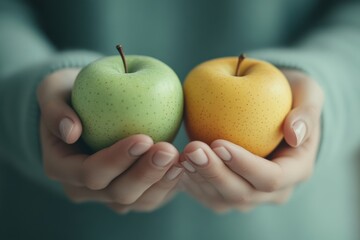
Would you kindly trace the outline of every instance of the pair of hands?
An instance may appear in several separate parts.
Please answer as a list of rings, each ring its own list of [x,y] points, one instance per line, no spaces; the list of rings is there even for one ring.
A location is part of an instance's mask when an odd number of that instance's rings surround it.
[[[113,145],[92,155],[85,154],[77,142],[81,135],[82,129],[80,120],[69,104],[72,86],[80,69],[63,69],[48,75],[40,84],[37,91],[39,105],[41,110],[40,131],[44,168],[48,177],[61,183],[68,197],[75,202],[94,201],[103,203],[121,214],[130,211],[151,211],[161,206],[180,190],[185,191],[210,208],[218,212],[234,209],[246,211],[264,203],[273,203],[280,204],[286,202],[295,186],[311,176],[320,140],[320,118],[323,101],[323,93],[317,83],[301,72],[294,70],[282,70],[291,85],[293,97],[293,108],[286,118],[283,128],[285,141],[266,159],[254,155],[243,148],[225,140],[216,140],[210,146],[198,141],[190,142],[181,154],[169,143],[163,142],[154,144],[151,138],[145,135],[135,135],[119,141]]]

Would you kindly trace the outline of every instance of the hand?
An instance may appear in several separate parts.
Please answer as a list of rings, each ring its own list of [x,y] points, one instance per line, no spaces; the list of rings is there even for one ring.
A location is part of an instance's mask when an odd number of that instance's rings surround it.
[[[236,209],[242,211],[247,211],[260,204],[269,203],[281,204],[287,201],[296,185],[308,179],[312,173],[319,145],[320,135],[320,119],[324,97],[321,88],[308,76],[296,70],[282,70],[291,85],[293,97],[293,108],[284,120],[283,131],[286,143],[284,142],[269,156],[269,160],[254,155],[243,148],[225,140],[217,140],[209,145],[197,141],[189,143],[180,157],[180,161],[187,170],[181,181],[181,187],[205,205],[214,210],[220,212]]]
[[[176,166],[179,156],[178,151],[170,144],[165,142],[154,144],[151,138],[145,135],[135,135],[119,141],[113,145],[91,155],[86,154],[77,142],[81,135],[82,127],[80,120],[69,105],[71,90],[79,69],[64,69],[47,76],[38,87],[38,100],[41,111],[40,131],[44,168],[48,177],[61,183],[68,197],[75,202],[95,201],[104,203],[116,211],[122,213],[132,210],[137,211],[148,211],[156,209],[172,196],[175,191],[175,187],[181,175],[182,168]]]

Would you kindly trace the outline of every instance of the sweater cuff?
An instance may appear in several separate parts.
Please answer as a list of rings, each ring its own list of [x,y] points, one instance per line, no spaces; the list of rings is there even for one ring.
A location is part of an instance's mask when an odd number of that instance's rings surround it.
[[[47,74],[49,74],[58,70],[68,68],[81,68],[87,65],[93,61],[98,59],[99,58],[104,56],[101,54],[89,51],[81,50],[75,50],[71,51],[67,51],[60,53],[59,53],[51,59],[48,63],[49,63],[49,67],[46,73]]]
[[[302,49],[282,48],[278,48],[276,49],[268,49],[252,51],[247,54],[252,58],[263,60],[271,63],[279,68],[285,68],[296,69],[302,71],[307,74],[313,78],[317,81],[320,79],[316,76],[319,74],[317,70],[319,70],[318,66],[314,65],[314,58],[312,57],[313,53],[309,53]]]

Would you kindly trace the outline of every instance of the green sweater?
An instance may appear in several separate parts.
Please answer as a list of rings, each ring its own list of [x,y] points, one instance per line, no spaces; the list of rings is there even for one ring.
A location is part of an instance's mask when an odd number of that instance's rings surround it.
[[[335,239],[355,240],[360,238],[359,184],[360,108],[360,1],[292,0],[240,0],[218,1],[200,0],[154,1],[108,0],[100,1],[70,0],[55,1],[43,0],[0,0],[0,239],[159,239],[215,239]],[[132,213],[122,216],[114,213],[106,207],[97,203],[73,204],[67,199],[60,185],[45,176],[42,165],[39,137],[39,110],[36,99],[36,87],[47,73],[67,67],[82,67],[103,55],[116,55],[114,44],[123,43],[127,54],[149,55],[164,61],[174,69],[182,80],[195,65],[205,60],[244,52],[253,57],[267,60],[279,66],[298,68],[308,73],[321,84],[326,94],[322,125],[323,131],[321,145],[313,177],[306,183],[299,186],[289,203],[283,206],[262,206],[249,213],[232,212],[224,215],[218,215],[207,209],[185,194],[180,194],[168,204],[153,213]],[[174,141],[180,151],[188,141],[183,127]]]

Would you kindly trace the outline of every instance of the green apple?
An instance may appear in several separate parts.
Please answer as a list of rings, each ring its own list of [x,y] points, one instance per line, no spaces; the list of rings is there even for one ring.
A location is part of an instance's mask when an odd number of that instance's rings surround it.
[[[183,96],[182,87],[178,77],[174,71],[164,63],[151,57],[134,55],[126,57],[126,62],[120,45],[117,46],[121,56],[104,57],[91,63],[82,69],[75,80],[72,92],[72,105],[80,118],[83,126],[82,139],[94,150],[99,150],[113,144],[117,141],[134,134],[145,134],[151,136],[154,142],[165,141],[172,141],[176,134],[181,123],[183,111]]]

